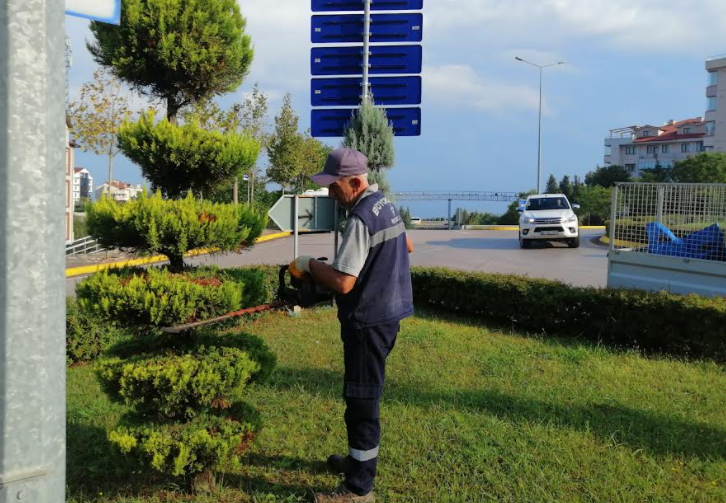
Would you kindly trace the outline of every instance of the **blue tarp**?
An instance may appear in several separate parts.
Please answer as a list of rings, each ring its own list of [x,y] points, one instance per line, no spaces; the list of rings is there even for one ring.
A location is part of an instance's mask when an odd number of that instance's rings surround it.
[[[679,238],[669,229],[661,223],[654,222],[646,225],[648,240],[648,252],[652,254],[706,260],[726,261],[726,246],[724,235],[717,223],[713,225],[693,233],[683,238]]]

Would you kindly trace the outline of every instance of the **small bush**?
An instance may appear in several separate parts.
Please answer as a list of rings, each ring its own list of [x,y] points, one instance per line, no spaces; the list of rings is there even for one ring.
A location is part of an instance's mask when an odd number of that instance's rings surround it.
[[[144,192],[141,196],[123,205],[106,196],[94,203],[89,203],[86,208],[88,231],[103,247],[127,249],[143,254],[160,253],[169,258],[171,270],[182,273],[184,267],[184,257],[187,252],[201,248],[206,248],[216,252],[238,251],[253,244],[267,224],[267,215],[244,205],[219,204],[197,199],[191,195],[179,200],[164,200],[160,194],[149,196]]]
[[[258,265],[248,267],[224,269],[220,271],[220,276],[246,285],[242,302],[243,307],[249,307],[264,304],[268,304],[274,302],[277,296],[280,266],[270,265]]]
[[[698,358],[710,358],[726,362],[726,299],[623,290],[573,287],[559,282],[515,276],[463,272],[437,268],[413,268],[412,274],[415,303],[437,306],[448,310],[482,317],[526,330],[557,335],[571,335],[617,346]]]
[[[112,324],[90,313],[85,309],[80,308],[76,300],[69,297],[66,301],[66,355],[68,363],[72,363],[93,360],[99,356],[122,336],[122,332]]]
[[[250,383],[263,383],[268,381],[277,364],[277,357],[262,338],[250,334],[233,332],[221,333],[214,327],[205,327],[190,332],[185,336],[181,337],[176,334],[157,333],[153,332],[131,339],[124,340],[108,349],[107,354],[111,357],[126,359],[146,354],[168,352],[172,352],[178,354],[191,352],[198,346],[221,348],[235,348],[245,352],[251,360],[257,363],[259,368],[251,374]]]
[[[109,359],[98,363],[97,373],[101,384],[111,397],[132,407],[140,416],[169,419],[191,418],[203,411],[229,408],[243,399],[245,388],[252,375],[261,368],[242,350],[234,348],[201,348],[182,355],[141,357],[129,360]]]
[[[240,457],[248,451],[259,428],[259,420],[255,412],[246,407],[239,407],[219,415],[206,413],[201,414],[186,424],[154,424],[122,426],[111,432],[108,437],[111,443],[117,446],[123,453],[135,456],[143,465],[148,466],[161,473],[181,477],[193,476],[206,471],[233,470],[240,467]]]
[[[105,271],[92,275],[77,286],[77,296],[82,307],[107,319],[116,320],[123,324],[133,326],[169,326],[204,319],[240,309],[243,297],[243,284],[225,280],[216,269],[208,268],[187,271],[182,274],[174,274],[165,269],[149,268]]]

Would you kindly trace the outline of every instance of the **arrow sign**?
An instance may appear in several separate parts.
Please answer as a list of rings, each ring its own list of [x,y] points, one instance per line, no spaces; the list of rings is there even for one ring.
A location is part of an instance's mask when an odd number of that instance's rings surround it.
[[[350,120],[353,114],[358,111],[354,109],[313,109],[311,119],[311,132],[313,137],[342,137],[344,129]],[[396,136],[421,136],[421,108],[390,108],[386,110],[387,116]]]
[[[312,107],[325,106],[358,106],[362,100],[362,90],[363,82],[362,78],[338,78],[312,79],[311,94]],[[374,77],[369,80],[371,90],[377,105],[416,105],[421,103],[422,91],[422,77],[413,76],[411,77]]]
[[[369,74],[420,74],[422,70],[422,45],[403,45],[401,46],[371,46],[369,52]],[[351,75],[362,75],[363,51],[361,47],[318,47],[311,50],[311,73],[316,76]]]
[[[383,42],[421,42],[423,35],[423,15],[419,13],[404,13],[400,14],[379,14],[371,15],[370,36],[370,43]],[[316,44],[329,43],[363,43],[364,15],[352,14],[354,15],[316,15],[312,17],[312,43]]]
[[[364,0],[312,0],[312,12],[323,12],[364,11],[365,5]],[[413,10],[421,10],[423,7],[423,0],[371,0],[371,11],[390,10],[396,10],[400,11]]]
[[[298,197],[299,212],[298,215],[298,226],[300,230],[313,231],[331,231],[335,230],[335,201],[331,198],[327,196],[303,196]],[[294,196],[290,195],[285,195],[277,201],[268,214],[271,220],[283,231],[293,231],[294,227]]]
[[[65,10],[66,14],[117,25],[120,23],[121,0],[65,0],[66,9]]]

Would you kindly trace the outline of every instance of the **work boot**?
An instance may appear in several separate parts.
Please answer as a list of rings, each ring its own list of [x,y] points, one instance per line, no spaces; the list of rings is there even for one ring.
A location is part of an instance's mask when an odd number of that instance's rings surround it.
[[[328,493],[315,493],[315,503],[374,503],[375,499],[373,491],[363,496],[360,496],[347,489],[344,484],[342,484],[333,491]]]
[[[345,474],[348,462],[348,458],[349,457],[335,454],[330,456],[327,460],[327,465],[330,470],[334,473],[339,474]]]

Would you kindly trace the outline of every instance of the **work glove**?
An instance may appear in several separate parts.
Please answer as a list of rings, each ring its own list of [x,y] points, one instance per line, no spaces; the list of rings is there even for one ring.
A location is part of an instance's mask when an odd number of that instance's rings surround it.
[[[311,256],[301,256],[292,261],[289,265],[289,270],[292,276],[300,279],[306,274],[310,274],[310,261],[315,258]]]

